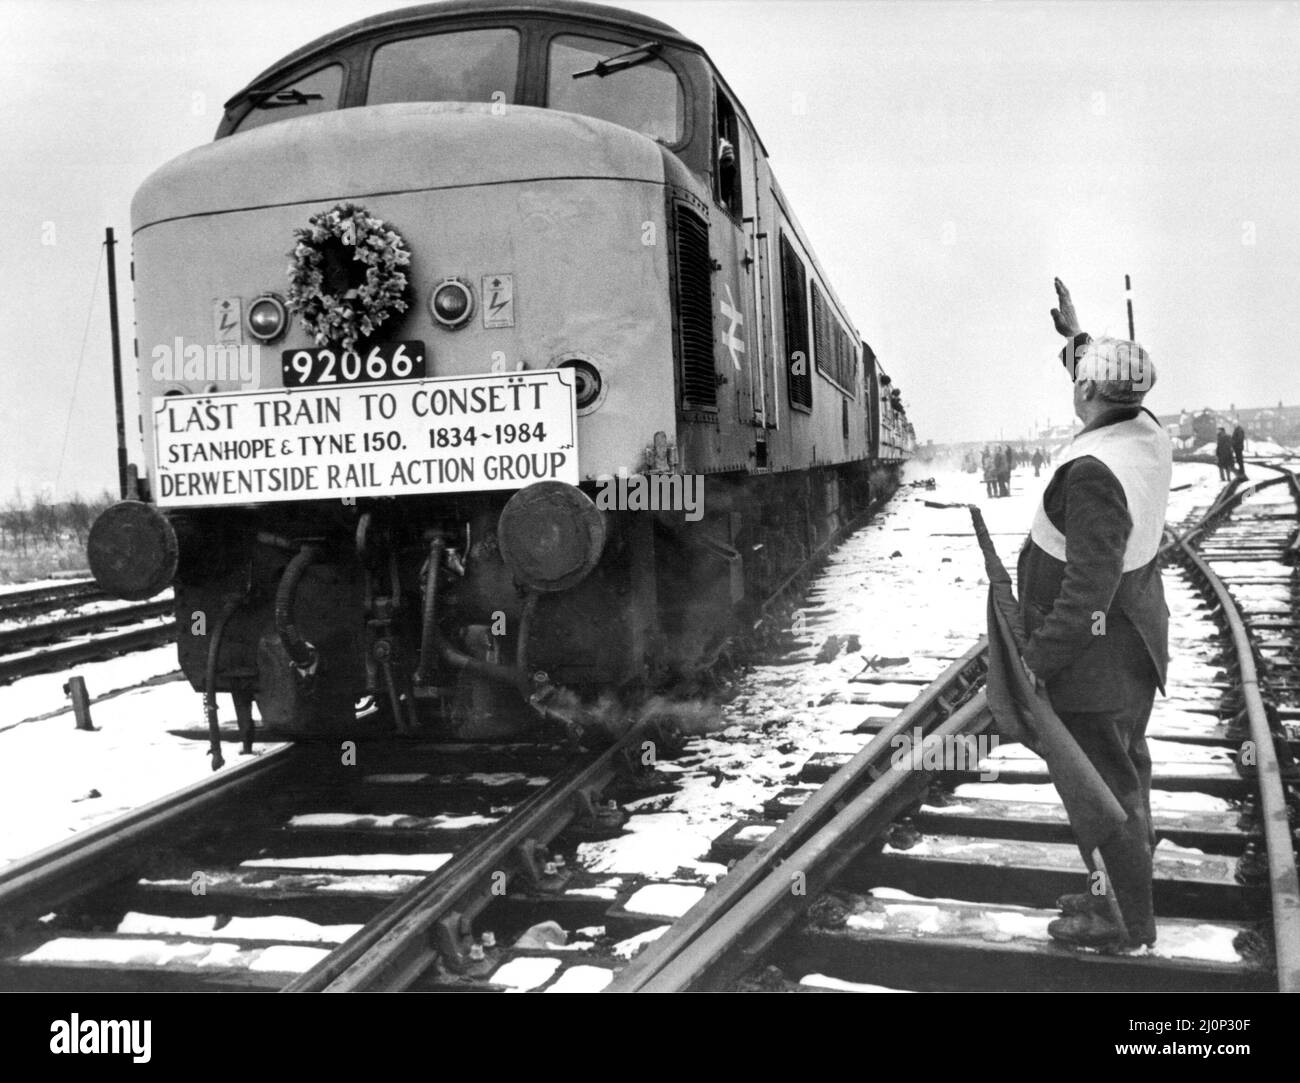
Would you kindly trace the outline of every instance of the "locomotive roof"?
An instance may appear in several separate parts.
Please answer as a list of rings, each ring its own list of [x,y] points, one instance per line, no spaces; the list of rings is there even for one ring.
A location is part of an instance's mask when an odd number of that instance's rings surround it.
[[[303,60],[355,39],[364,38],[376,32],[407,26],[416,26],[441,18],[507,15],[576,16],[584,20],[626,30],[640,31],[651,37],[707,55],[701,47],[670,26],[654,18],[615,7],[575,0],[443,0],[443,2],[422,4],[372,16],[347,25],[318,38],[283,58],[262,72],[225,104],[227,108],[250,90]]]
[[[443,0],[384,12],[346,25],[306,44],[264,70],[223,105],[227,109],[266,82],[270,82],[303,61],[336,48],[394,28],[434,25],[440,20],[487,18],[516,15],[558,18],[573,17],[610,28],[642,33],[649,39],[659,40],[696,53],[705,59],[719,83],[728,91],[737,110],[745,118],[762,154],[767,157],[767,147],[744,106],[704,48],[661,20],[617,7],[577,0]],[[773,193],[794,228],[833,303],[858,338],[857,330],[839,299],[774,174],[771,178]]]

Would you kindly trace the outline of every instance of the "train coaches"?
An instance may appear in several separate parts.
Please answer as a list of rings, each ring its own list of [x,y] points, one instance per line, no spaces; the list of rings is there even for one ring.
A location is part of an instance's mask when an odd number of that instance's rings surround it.
[[[264,720],[299,734],[354,732],[356,701],[373,696],[387,724],[402,730],[447,717],[467,736],[531,726],[556,685],[582,694],[643,687],[708,664],[731,628],[892,482],[887,468],[909,452],[902,407],[829,284],[777,183],[745,109],[700,47],[656,19],[582,2],[451,2],[373,16],[311,42],[274,65],[228,101],[215,141],[166,164],[143,183],[132,204],[133,262],[144,462],[137,493],[96,524],[91,565],[107,590],[139,598],[175,584],[182,668],[197,690],[233,693],[244,717],[255,698]],[[661,491],[696,495],[679,506],[635,504],[636,479],[698,478]]]

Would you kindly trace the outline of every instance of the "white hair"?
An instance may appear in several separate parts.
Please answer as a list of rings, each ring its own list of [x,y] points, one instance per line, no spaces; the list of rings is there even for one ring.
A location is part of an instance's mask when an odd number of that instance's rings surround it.
[[[1079,348],[1074,381],[1090,380],[1096,384],[1098,398],[1104,401],[1119,404],[1138,404],[1154,385],[1156,377],[1154,366],[1147,352],[1138,343],[1105,337],[1095,339]]]

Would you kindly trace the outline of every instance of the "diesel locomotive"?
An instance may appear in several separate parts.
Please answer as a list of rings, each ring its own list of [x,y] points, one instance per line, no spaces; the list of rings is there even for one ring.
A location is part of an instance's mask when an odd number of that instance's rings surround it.
[[[215,694],[232,693],[242,724],[251,724],[251,703],[276,731],[304,735],[418,729],[436,718],[466,738],[516,732],[553,713],[558,688],[577,698],[649,686],[709,664],[727,637],[832,537],[892,486],[914,440],[898,392],[837,298],[780,188],[747,112],[702,48],[656,19],[588,3],[449,0],[361,20],[292,52],[228,101],[214,141],[167,163],[141,185],[131,209],[142,456],[132,494],[96,522],[88,553],[97,579],[112,594],[141,599],[174,585],[181,667],[215,719]],[[358,722],[358,702],[378,705]]]

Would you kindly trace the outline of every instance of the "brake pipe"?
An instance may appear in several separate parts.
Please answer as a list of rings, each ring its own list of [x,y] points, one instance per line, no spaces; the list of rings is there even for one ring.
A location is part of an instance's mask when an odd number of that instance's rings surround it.
[[[227,623],[243,602],[238,598],[231,598],[226,601],[212,631],[206,660],[204,690],[204,711],[210,739],[209,755],[212,759],[212,770],[216,771],[224,765],[224,758],[222,754],[216,695],[216,685],[218,654]]]
[[[313,672],[318,659],[316,649],[301,636],[293,620],[295,596],[298,584],[306,570],[319,556],[318,548],[306,543],[290,561],[278,585],[275,599],[274,620],[276,630],[288,656],[296,668],[305,676]]]

